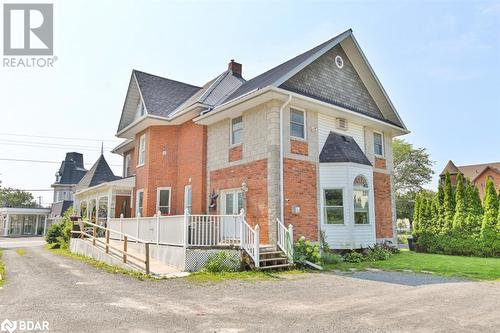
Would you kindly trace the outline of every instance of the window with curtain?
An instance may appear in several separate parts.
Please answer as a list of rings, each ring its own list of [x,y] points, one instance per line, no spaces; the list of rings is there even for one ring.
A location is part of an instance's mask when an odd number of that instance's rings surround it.
[[[144,164],[145,163],[146,145],[146,135],[144,134],[140,136],[139,143],[139,149],[138,164],[139,166]]]
[[[369,224],[369,188],[367,179],[364,176],[360,175],[355,178],[353,185],[354,221],[355,224]]]

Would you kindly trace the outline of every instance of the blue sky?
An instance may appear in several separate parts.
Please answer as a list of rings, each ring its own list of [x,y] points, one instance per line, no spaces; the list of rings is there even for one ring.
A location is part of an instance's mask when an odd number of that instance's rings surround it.
[[[0,157],[7,158],[61,161],[66,150],[79,150],[85,154],[85,161],[91,163],[98,157],[101,139],[107,151],[119,141],[114,138],[130,75],[133,68],[189,83],[201,85],[224,70],[232,57],[243,64],[243,76],[248,79],[318,44],[351,27],[357,39],[401,116],[412,133],[404,138],[417,146],[427,147],[434,161],[437,174],[450,158],[459,164],[500,161],[500,1],[336,1],[315,2],[245,1],[79,1],[67,1],[54,1],[55,37],[54,53],[59,58],[53,69],[0,69]],[[0,178],[5,186],[27,189],[47,189],[54,180],[57,164],[27,163],[0,161]],[[88,140],[57,139],[9,136],[4,133],[84,138]],[[106,157],[119,174],[121,159],[106,151]],[[28,146],[34,142],[40,145],[49,143],[67,145],[62,149]],[[51,202],[50,192],[37,192],[46,204]]]

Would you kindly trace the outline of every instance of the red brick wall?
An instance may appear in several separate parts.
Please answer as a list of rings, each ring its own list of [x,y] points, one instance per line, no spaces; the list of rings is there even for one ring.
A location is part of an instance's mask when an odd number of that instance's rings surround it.
[[[237,161],[242,159],[242,145],[238,145],[229,149],[229,156],[228,158],[229,162]]]
[[[253,162],[212,171],[210,173],[210,193],[226,189],[239,188],[243,182],[247,183],[248,189],[246,196],[247,221],[252,227],[258,224],[260,228],[260,240],[262,244],[268,244],[268,203],[267,180],[267,160],[259,160]]]
[[[386,169],[386,160],[382,158],[379,158],[375,157],[375,168],[384,169]]]
[[[153,126],[136,135],[135,152],[133,159],[133,165],[136,175],[136,186],[134,190],[134,195],[132,215],[135,216],[136,194],[137,189],[144,189],[144,199],[143,216],[152,216],[156,213],[157,187],[171,187],[171,214],[183,214],[184,198],[184,186],[188,184],[191,177],[192,193],[192,213],[201,213],[205,211],[206,194],[204,185],[206,181],[206,126],[197,125],[190,121],[179,126]],[[144,165],[136,168],[138,157],[138,150],[140,136],[144,133],[146,134],[146,157]]]
[[[286,226],[292,224],[294,228],[294,239],[296,240],[302,236],[314,241],[318,241],[318,214],[317,188],[316,165],[310,162],[291,159],[284,159],[284,181],[285,203],[284,209],[285,221]],[[292,205],[300,205],[300,213],[297,215],[292,214]]]
[[[391,187],[390,176],[384,173],[374,172],[373,175],[374,188],[375,214],[376,234],[376,238],[393,238],[392,212]]]
[[[308,155],[308,143],[303,141],[295,140],[290,140],[290,149],[291,153],[303,155]]]
[[[494,182],[495,188],[497,191],[500,186],[500,175],[490,169],[489,169],[484,172],[476,179],[475,178],[474,184],[479,190],[481,198],[482,200],[484,197],[486,188],[486,184],[488,177],[492,177]]]

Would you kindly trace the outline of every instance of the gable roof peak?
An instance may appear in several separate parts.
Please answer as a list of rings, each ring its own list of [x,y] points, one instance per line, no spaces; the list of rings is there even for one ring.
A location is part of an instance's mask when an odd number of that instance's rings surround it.
[[[441,173],[440,176],[447,174],[445,173],[447,172],[451,175],[460,173],[460,171],[454,163],[453,163],[450,159]]]

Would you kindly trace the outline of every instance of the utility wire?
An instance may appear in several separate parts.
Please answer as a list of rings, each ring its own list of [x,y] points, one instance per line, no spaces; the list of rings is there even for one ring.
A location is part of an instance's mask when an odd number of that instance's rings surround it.
[[[4,142],[22,144],[26,144],[47,145],[65,147],[73,147],[86,148],[90,148],[95,149],[95,146],[84,145],[62,144],[51,142],[42,142],[24,141],[12,140],[4,139],[0,138],[0,141]],[[106,149],[111,149],[108,147],[106,147]]]
[[[0,158],[0,161],[22,162],[35,163],[41,163],[60,164],[61,162],[62,161],[58,161],[38,160],[22,159],[4,158]],[[120,167],[123,165],[114,164],[110,164],[110,166]],[[93,165],[93,163],[85,163],[85,165]]]
[[[61,149],[68,150],[70,146],[66,147],[60,147],[62,146],[57,147],[55,146],[51,146],[40,144],[39,145],[33,144],[13,143],[8,143],[10,142],[4,143],[6,142],[0,142],[0,145],[7,145],[24,146],[29,147],[44,148],[57,149]],[[79,148],[74,150],[93,151],[101,151],[101,149],[82,148]],[[111,152],[110,150],[106,150],[106,152]]]
[[[102,141],[109,142],[113,142],[115,143],[119,140],[111,140],[90,138],[68,137],[51,136],[35,135],[26,134],[10,133],[0,133],[0,135],[9,136],[27,137],[40,138],[61,139],[74,140],[89,141],[104,142]]]

